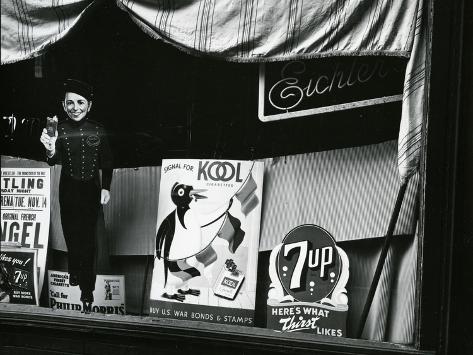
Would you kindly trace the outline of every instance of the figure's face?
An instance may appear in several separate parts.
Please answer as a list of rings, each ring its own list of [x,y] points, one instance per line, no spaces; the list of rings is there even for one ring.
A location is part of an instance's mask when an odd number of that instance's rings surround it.
[[[93,102],[87,100],[87,99],[80,95],[72,92],[67,92],[63,103],[63,107],[67,115],[74,121],[78,122],[85,118],[87,114],[90,110]]]

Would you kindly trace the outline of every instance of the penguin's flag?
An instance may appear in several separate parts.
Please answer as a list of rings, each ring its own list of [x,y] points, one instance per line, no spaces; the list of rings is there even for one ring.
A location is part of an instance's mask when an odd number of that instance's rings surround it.
[[[259,200],[255,193],[256,189],[257,189],[257,185],[251,173],[250,173],[247,180],[240,190],[236,193],[235,197],[238,199],[241,204],[241,209],[245,216],[249,214],[258,204]]]
[[[242,242],[245,235],[245,233],[241,228],[241,223],[239,219],[234,217],[228,212],[227,212],[225,220],[223,225],[219,232],[218,232],[217,236],[229,242],[229,251],[234,254]]]
[[[201,275],[199,271],[194,267],[190,266],[187,262],[185,258],[181,260],[172,261],[168,261],[168,267],[170,272],[175,276],[183,280],[184,281],[190,280],[191,278],[196,277]]]
[[[213,248],[211,244],[210,243],[207,247],[197,254],[196,255],[196,260],[201,263],[206,267],[208,266],[217,260],[217,255],[214,248]]]

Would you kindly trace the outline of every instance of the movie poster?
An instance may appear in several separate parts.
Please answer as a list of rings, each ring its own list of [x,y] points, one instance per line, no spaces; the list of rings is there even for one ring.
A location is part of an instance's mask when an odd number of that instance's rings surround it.
[[[150,298],[150,316],[250,326],[254,325],[254,314],[261,211],[263,172],[264,167],[262,162],[245,161],[197,160],[163,160],[162,166],[158,208],[155,259]]]
[[[18,244],[25,248],[36,249],[39,271],[38,283],[40,293],[42,288],[44,277],[48,244],[50,216],[50,168],[1,168],[1,241],[3,245],[8,244]]]
[[[69,275],[67,272],[48,270],[49,290],[49,304],[52,309],[71,310],[79,311],[85,313],[96,313],[126,315],[125,298],[125,281],[123,275],[97,275],[94,293],[93,291],[94,301],[89,308],[84,308],[83,304],[80,300],[81,292],[79,286],[69,286]]]
[[[2,246],[0,249],[0,303],[23,304],[39,305],[38,282],[37,257],[37,250],[33,249],[16,247],[12,248]]]

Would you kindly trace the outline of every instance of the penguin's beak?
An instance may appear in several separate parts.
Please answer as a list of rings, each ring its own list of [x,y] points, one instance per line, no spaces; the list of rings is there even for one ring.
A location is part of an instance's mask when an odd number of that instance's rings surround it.
[[[200,193],[208,191],[205,189],[192,189],[189,193],[189,195],[190,197],[195,199],[195,200],[208,198],[206,197],[208,196],[202,195]]]

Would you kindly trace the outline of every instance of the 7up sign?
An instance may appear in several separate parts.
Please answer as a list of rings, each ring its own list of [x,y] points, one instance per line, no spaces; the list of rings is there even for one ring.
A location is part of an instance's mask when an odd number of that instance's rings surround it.
[[[271,284],[268,296],[267,324],[269,328],[288,332],[301,331],[330,336],[345,336],[346,330],[346,317],[348,309],[348,300],[345,287],[348,280],[348,258],[344,251],[336,245],[335,241],[328,231],[316,225],[308,224],[296,227],[287,234],[280,244],[273,249],[270,258],[269,273]]]

